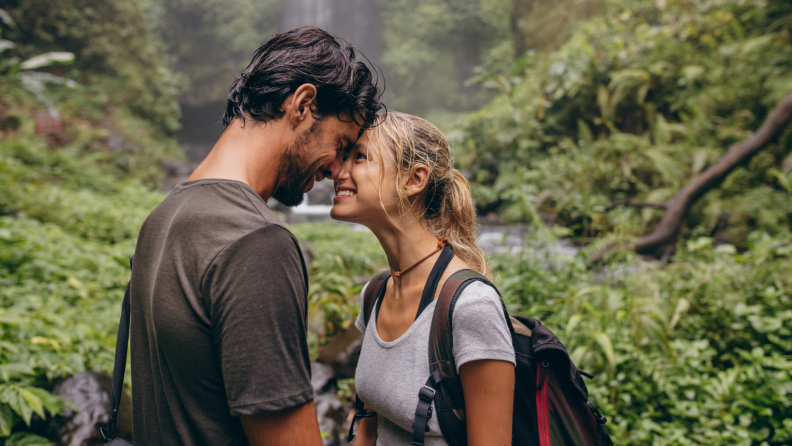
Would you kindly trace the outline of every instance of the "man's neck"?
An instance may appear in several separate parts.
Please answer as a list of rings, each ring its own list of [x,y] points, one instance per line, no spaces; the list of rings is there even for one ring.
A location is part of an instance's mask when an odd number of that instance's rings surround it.
[[[244,125],[241,118],[235,118],[227,127],[211,151],[186,181],[205,179],[225,179],[239,181],[248,185],[264,200],[268,200],[273,193],[276,185],[282,152],[279,148],[284,147],[287,143],[278,139],[282,133],[278,131],[279,122],[273,121],[264,124],[248,119]]]

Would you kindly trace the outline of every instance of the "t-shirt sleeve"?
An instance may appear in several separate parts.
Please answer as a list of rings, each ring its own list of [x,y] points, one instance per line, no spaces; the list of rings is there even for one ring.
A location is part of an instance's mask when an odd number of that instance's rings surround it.
[[[363,315],[364,301],[364,297],[366,289],[369,286],[370,282],[365,285],[361,291],[359,299],[359,304],[360,309],[355,324],[356,328],[363,334],[365,334],[366,328],[364,321]]]
[[[468,362],[478,360],[501,360],[515,364],[515,355],[500,298],[495,289],[483,282],[476,282],[469,285],[459,297],[454,309],[452,322],[453,340],[453,350],[458,372],[461,366]]]
[[[306,336],[307,322],[307,279],[304,263],[296,241],[286,229],[277,225],[268,225],[243,236],[225,247],[208,268],[203,281],[203,291],[209,298],[212,335],[221,369],[231,415],[238,416],[283,410],[301,405],[313,399],[313,392],[310,380],[310,362]]]

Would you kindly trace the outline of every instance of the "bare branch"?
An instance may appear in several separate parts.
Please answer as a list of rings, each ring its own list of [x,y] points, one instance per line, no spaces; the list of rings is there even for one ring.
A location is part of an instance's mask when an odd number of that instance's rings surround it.
[[[666,210],[660,222],[652,233],[648,234],[632,244],[633,248],[640,253],[665,255],[667,247],[674,245],[685,213],[693,203],[705,193],[717,185],[739,165],[748,161],[782,132],[792,117],[792,94],[790,94],[775,107],[757,131],[746,140],[733,144],[725,155],[698,175],[682,188],[677,194],[667,205]]]
[[[666,209],[668,204],[662,203],[655,203],[643,202],[628,200],[621,200],[613,202],[604,208],[605,211],[609,211],[616,208],[620,206],[641,207],[650,207],[658,209]]]

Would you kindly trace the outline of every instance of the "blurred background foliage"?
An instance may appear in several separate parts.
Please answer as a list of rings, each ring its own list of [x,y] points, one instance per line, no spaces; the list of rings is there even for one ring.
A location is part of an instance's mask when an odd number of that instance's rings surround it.
[[[617,208],[605,213],[606,205],[622,199],[664,204],[689,180],[723,155],[730,145],[746,138],[792,89],[792,4],[786,1],[637,1],[609,2],[605,13],[583,23],[559,50],[547,53],[529,52],[518,59],[509,76],[480,72],[480,82],[502,93],[482,110],[467,117],[455,133],[459,163],[473,183],[476,201],[482,213],[494,212],[510,221],[543,220],[567,227],[584,241],[604,234],[641,235],[658,223],[663,211],[654,209]],[[750,231],[758,229],[774,233],[788,231],[792,210],[788,184],[792,169],[792,128],[788,128],[781,138],[746,165],[735,170],[722,185],[702,198],[688,214],[685,231],[698,236],[713,235],[721,215],[728,212],[727,242],[745,248]]]
[[[662,215],[658,208],[606,207],[617,200],[665,203],[689,180],[719,158],[731,144],[750,136],[777,102],[792,90],[792,5],[786,0],[474,0],[426,1],[374,2],[379,42],[367,54],[386,74],[389,107],[423,115],[442,125],[453,142],[457,163],[470,180],[484,221],[529,224],[529,245],[491,256],[500,289],[512,312],[538,317],[565,342],[579,367],[597,375],[588,388],[607,417],[616,445],[783,445],[792,443],[792,274],[792,129],[779,138],[700,199],[687,213],[676,256],[665,266],[627,251],[614,252],[597,265],[590,262],[607,244],[649,233]],[[290,5],[280,1],[104,0],[4,0],[0,23],[0,444],[49,444],[53,441],[28,433],[33,420],[62,414],[69,403],[48,393],[58,380],[84,370],[110,372],[121,299],[139,226],[162,198],[163,162],[185,159],[176,137],[198,119],[189,110],[207,107],[210,124],[219,119],[224,90],[263,40],[280,28]],[[371,233],[329,223],[291,225],[312,260],[310,268],[310,339],[312,350],[353,324],[363,283],[385,265],[383,253]],[[63,129],[51,133],[38,129],[53,108]],[[579,245],[578,255],[558,255],[558,243]],[[71,58],[49,52],[73,52]]]

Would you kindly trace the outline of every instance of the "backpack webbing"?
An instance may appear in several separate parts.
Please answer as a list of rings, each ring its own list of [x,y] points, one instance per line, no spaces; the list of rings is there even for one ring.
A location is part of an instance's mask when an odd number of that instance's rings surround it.
[[[511,334],[516,356],[529,358],[528,367],[533,378],[526,381],[515,382],[515,409],[513,423],[513,444],[545,446],[550,444],[546,422],[544,431],[536,428],[537,406],[531,411],[517,405],[517,397],[530,397],[535,400],[538,395],[533,387],[535,382],[538,390],[545,388],[544,397],[549,386],[564,393],[550,398],[555,403],[550,410],[541,414],[546,420],[549,415],[551,427],[557,435],[553,436],[562,445],[613,445],[604,424],[608,421],[588,400],[588,392],[580,374],[570,359],[562,343],[546,328],[538,320],[522,316],[510,317],[501,299],[505,318]],[[450,446],[467,446],[464,396],[453,354],[452,317],[456,302],[466,287],[474,282],[480,281],[497,289],[489,280],[473,270],[464,270],[456,273],[447,280],[438,298],[429,339],[429,355],[430,377],[420,391],[413,429],[413,446],[423,446],[428,419],[433,416],[431,405],[434,400],[436,415],[444,438]],[[515,371],[526,372],[526,366],[518,364]],[[552,360],[538,362],[535,355]],[[587,439],[569,443],[568,438]],[[538,435],[541,431],[545,434],[543,442]],[[552,367],[554,371],[548,372],[547,367]]]
[[[363,315],[364,325],[367,326],[374,307],[374,304],[382,289],[390,276],[390,270],[384,270],[372,279],[366,289],[364,295],[362,311]]]

